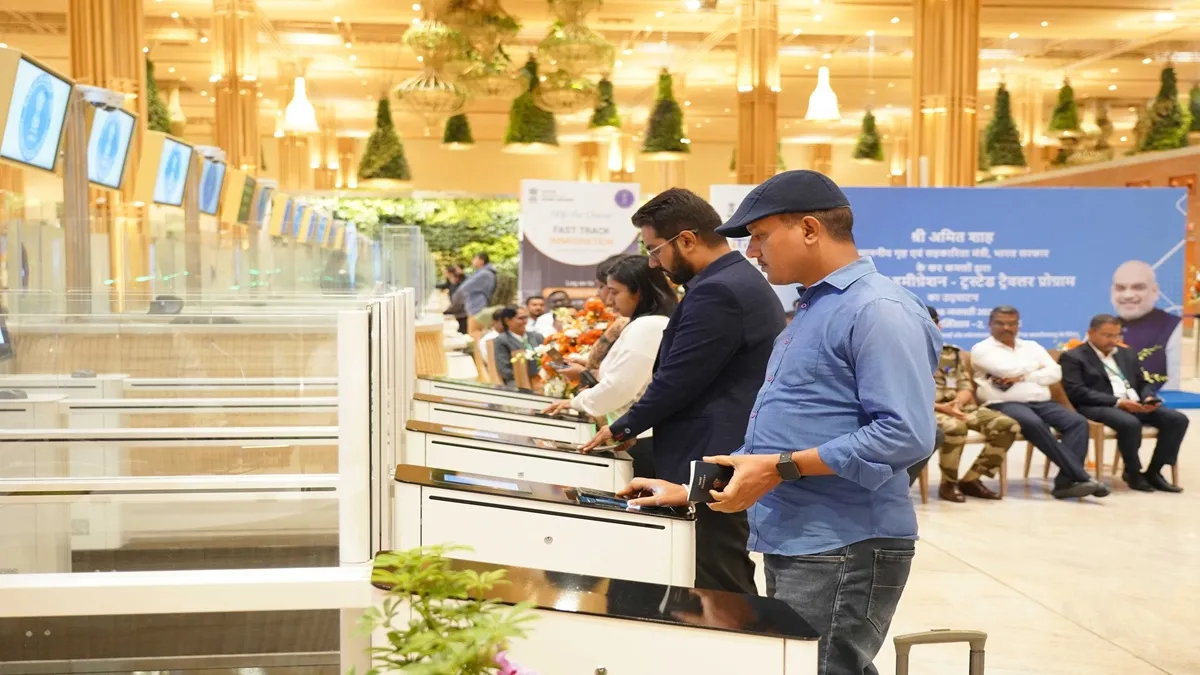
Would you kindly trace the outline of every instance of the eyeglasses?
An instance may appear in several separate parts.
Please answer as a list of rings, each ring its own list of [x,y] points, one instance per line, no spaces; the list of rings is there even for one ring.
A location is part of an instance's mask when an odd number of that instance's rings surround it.
[[[693,229],[685,230],[678,233],[661,244],[647,251],[649,257],[658,260],[660,252],[666,246],[686,232],[696,233],[697,231]]]

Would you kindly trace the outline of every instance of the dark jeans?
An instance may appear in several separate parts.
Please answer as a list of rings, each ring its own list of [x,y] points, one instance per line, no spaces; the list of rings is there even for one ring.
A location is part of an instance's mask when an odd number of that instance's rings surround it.
[[[656,478],[653,460],[653,438],[638,438],[635,443],[627,452],[632,457],[633,471],[633,476],[643,478]]]
[[[729,514],[712,511],[706,504],[696,504],[695,546],[696,558],[696,572],[695,587],[754,595],[758,594],[754,578],[754,564],[749,557],[747,549],[749,530],[747,514],[743,512]]]
[[[915,551],[913,540],[881,538],[867,540],[822,554],[798,556],[765,555],[767,595],[785,601],[820,634],[818,675],[876,675],[873,660],[883,643],[908,578]]]
[[[1162,406],[1149,413],[1136,415],[1114,407],[1104,407],[1082,406],[1078,411],[1087,418],[1105,425],[1116,432],[1118,448],[1125,465],[1125,472],[1137,473],[1141,471],[1139,451],[1141,445],[1143,424],[1158,429],[1158,439],[1149,466],[1149,472],[1158,473],[1164,467],[1175,463],[1189,423],[1187,416],[1180,412]]]
[[[1019,423],[1022,435],[1046,455],[1060,469],[1054,480],[1054,488],[1063,488],[1077,482],[1088,481],[1091,477],[1084,468],[1090,439],[1087,419],[1054,401],[1021,403],[1009,402],[992,404],[990,407],[1014,419]],[[1050,428],[1057,429],[1062,435],[1061,442],[1056,438]]]

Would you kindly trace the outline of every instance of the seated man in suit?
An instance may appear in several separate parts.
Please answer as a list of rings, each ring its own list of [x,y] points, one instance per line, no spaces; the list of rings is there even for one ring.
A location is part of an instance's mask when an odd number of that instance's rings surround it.
[[[1001,306],[992,310],[989,321],[991,337],[975,345],[971,352],[977,387],[977,396],[981,402],[1017,421],[1023,434],[1059,468],[1052,493],[1057,499],[1091,496],[1106,497],[1111,490],[1103,483],[1093,480],[1084,467],[1089,441],[1088,419],[1051,400],[1050,385],[1060,382],[1062,371],[1046,350],[1035,342],[1017,339],[1020,322],[1018,310],[1010,306]],[[1062,433],[1062,442],[1055,438],[1051,426]]]
[[[1060,361],[1066,393],[1073,404],[1081,414],[1116,431],[1118,447],[1125,464],[1123,478],[1131,489],[1148,492],[1156,490],[1175,493],[1183,491],[1165,480],[1161,474],[1162,467],[1175,464],[1189,421],[1183,413],[1164,407],[1154,393],[1154,386],[1147,382],[1135,355],[1127,348],[1119,346],[1122,330],[1119,319],[1103,313],[1091,319],[1086,343],[1063,354]],[[1143,425],[1158,429],[1158,440],[1147,471],[1142,475],[1139,455]]]

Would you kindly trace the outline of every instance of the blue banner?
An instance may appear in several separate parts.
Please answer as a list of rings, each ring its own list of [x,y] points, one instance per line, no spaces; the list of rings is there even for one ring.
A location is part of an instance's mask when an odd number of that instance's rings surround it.
[[[872,256],[878,269],[940,312],[946,341],[966,349],[989,336],[988,315],[993,307],[1010,304],[1021,312],[1021,337],[1052,349],[1085,333],[1091,316],[1107,312],[1121,318],[1126,344],[1138,354],[1144,369],[1157,384],[1178,389],[1180,317],[1184,300],[1184,254],[1187,198],[1185,189],[917,188],[846,188],[854,213],[854,232],[861,254]]]

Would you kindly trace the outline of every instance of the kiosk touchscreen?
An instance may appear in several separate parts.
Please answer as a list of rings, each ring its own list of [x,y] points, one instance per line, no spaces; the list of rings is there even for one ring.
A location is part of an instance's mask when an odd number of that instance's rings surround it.
[[[275,237],[281,237],[289,234],[295,202],[285,194],[276,193],[272,198],[268,228],[268,235]]]
[[[300,224],[299,228],[296,233],[297,242],[306,243],[314,240],[318,223],[323,214],[310,207],[307,210],[307,214]]]
[[[230,224],[246,224],[249,219],[255,185],[252,178],[244,171],[230,167],[226,171],[220,199],[220,207],[217,214],[220,222]]]
[[[256,215],[254,208],[255,204],[256,180],[253,176],[245,175],[243,182],[243,186],[237,216],[237,222],[241,224],[250,225],[257,221],[251,216]]]
[[[144,134],[140,161],[135,181],[135,202],[152,202],[161,206],[181,207],[189,174],[192,168],[194,151],[192,147],[160,132],[148,131]]]
[[[293,209],[289,234],[298,241],[302,241],[301,236],[306,233],[312,217],[312,214],[309,207],[302,203],[296,202]]]
[[[254,197],[254,201],[253,212],[251,218],[252,224],[258,227],[262,227],[269,222],[270,213],[276,188],[273,181],[258,180],[257,183],[257,193]]]
[[[73,83],[16,50],[0,49],[0,111],[3,134],[0,144],[0,157],[22,165],[51,172],[55,170],[63,134],[65,120]]]
[[[96,109],[93,116],[87,151],[87,170],[89,182],[100,187],[116,190],[121,189],[136,123],[136,118],[133,114],[121,109]]]
[[[199,209],[201,213],[211,216],[217,216],[226,168],[224,163],[214,161],[208,158],[203,158],[200,180],[199,193]]]
[[[323,247],[326,243],[330,221],[330,217],[325,214],[321,214],[315,219],[314,228],[316,232],[313,241]]]

